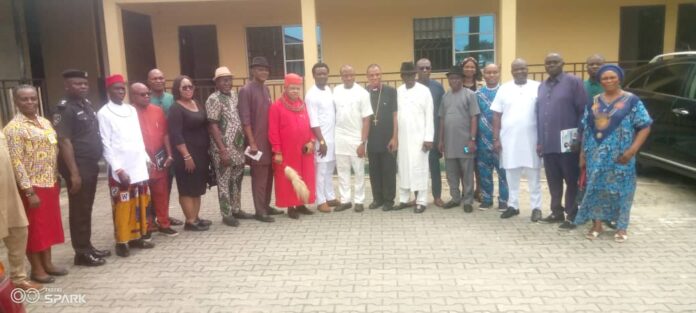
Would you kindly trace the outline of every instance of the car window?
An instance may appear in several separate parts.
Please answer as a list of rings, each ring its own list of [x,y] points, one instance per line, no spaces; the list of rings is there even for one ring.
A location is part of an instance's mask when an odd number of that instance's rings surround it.
[[[642,89],[645,84],[646,81],[649,76],[650,73],[646,73],[639,77],[640,78],[635,79],[628,84],[627,84],[626,88]]]
[[[686,93],[686,97],[692,99],[696,99],[696,71],[693,71],[688,82],[687,83],[688,88]]]
[[[691,69],[693,65],[689,64],[672,64],[657,68],[648,75],[643,88],[644,90],[659,93],[683,97],[684,95],[682,91]]]

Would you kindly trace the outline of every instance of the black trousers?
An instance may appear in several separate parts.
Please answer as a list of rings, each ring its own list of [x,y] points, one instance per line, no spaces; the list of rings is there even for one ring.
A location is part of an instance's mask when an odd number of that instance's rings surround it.
[[[551,196],[551,204],[550,208],[553,214],[557,215],[561,215],[565,212],[567,220],[573,221],[577,213],[576,198],[578,193],[579,165],[579,153],[552,153],[543,155],[545,172]],[[565,183],[565,196],[564,193],[564,181]]]
[[[93,207],[98,179],[99,168],[97,162],[80,162],[78,165],[78,170],[80,174],[82,182],[80,190],[75,195],[68,192],[69,208],[69,222],[72,246],[76,253],[89,253],[93,247],[91,243],[92,215]],[[70,175],[65,170],[60,173],[66,181],[66,185],[69,191],[71,187]]]
[[[268,214],[268,210],[270,205],[273,179],[273,169],[271,163],[266,165],[251,165],[250,170],[253,199],[256,215],[264,215]]]
[[[389,204],[393,205],[396,193],[396,172],[397,166],[395,154],[388,152],[368,152],[369,170],[369,176],[373,198],[373,202]]]
[[[429,153],[429,168],[431,177],[431,181],[432,194],[435,199],[441,198],[442,182],[441,178],[440,157],[440,153],[434,147]]]

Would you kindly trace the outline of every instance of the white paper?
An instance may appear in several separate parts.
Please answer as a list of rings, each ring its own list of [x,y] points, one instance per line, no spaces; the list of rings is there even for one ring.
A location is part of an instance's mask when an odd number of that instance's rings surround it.
[[[259,161],[263,153],[262,151],[256,151],[258,152],[254,155],[253,155],[249,152],[251,151],[250,146],[247,146],[244,152],[245,155],[252,159],[256,161]]]
[[[561,153],[572,152],[572,147],[578,145],[578,129],[576,128],[561,130],[560,135]]]

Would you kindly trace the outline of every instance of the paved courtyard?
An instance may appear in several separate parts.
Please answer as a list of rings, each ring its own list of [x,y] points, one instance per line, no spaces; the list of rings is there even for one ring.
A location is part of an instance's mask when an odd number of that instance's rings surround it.
[[[593,242],[583,238],[586,226],[570,232],[558,231],[555,226],[530,223],[527,191],[522,194],[522,214],[509,220],[501,220],[496,209],[468,214],[459,209],[444,210],[431,205],[425,213],[417,215],[408,210],[389,212],[367,210],[359,215],[352,211],[304,216],[297,222],[282,215],[272,224],[244,220],[239,228],[230,228],[220,223],[215,190],[205,195],[202,216],[215,221],[210,231],[201,233],[182,232],[177,238],[154,235],[155,250],[135,251],[130,258],[109,257],[107,265],[96,268],[73,267],[67,224],[67,197],[63,194],[63,221],[67,243],[54,248],[53,258],[56,263],[69,268],[71,274],[57,279],[46,295],[84,295],[84,303],[47,303],[43,298],[27,307],[29,312],[95,313],[102,312],[401,312],[696,312],[696,182],[653,169],[640,178],[627,243],[614,243],[610,232]],[[105,181],[100,181],[94,215],[93,240],[97,247],[113,249],[111,213]],[[250,178],[245,176],[243,208],[251,213]],[[178,205],[171,215],[182,217]],[[544,202],[547,209],[549,197],[545,187]],[[443,196],[448,199],[447,185],[444,181]],[[371,201],[368,185],[366,205]],[[67,296],[57,302],[71,301]]]

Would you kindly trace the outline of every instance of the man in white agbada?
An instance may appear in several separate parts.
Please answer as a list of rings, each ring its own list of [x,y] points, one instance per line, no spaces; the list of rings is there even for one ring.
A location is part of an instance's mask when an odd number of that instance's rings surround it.
[[[539,82],[527,79],[528,71],[526,60],[516,59],[511,66],[514,80],[501,85],[491,107],[494,112],[493,133],[494,148],[500,155],[500,167],[505,169],[507,177],[509,191],[508,208],[501,214],[500,218],[509,218],[519,214],[519,189],[520,179],[523,173],[527,176],[532,212],[531,218],[532,222],[537,222],[541,217],[541,207],[542,203],[540,181],[540,169],[541,161],[536,151],[537,139],[537,121],[535,111],[535,106]]]
[[[102,141],[104,158],[109,166],[109,185],[113,211],[114,231],[116,243],[116,254],[122,257],[130,256],[129,247],[145,249],[153,248],[154,244],[146,241],[150,236],[147,232],[147,218],[150,214],[150,198],[148,186],[150,159],[146,151],[136,109],[123,101],[126,93],[124,80],[121,75],[116,74],[106,78],[106,85],[110,101],[101,108],[98,113],[99,128]]]
[[[421,213],[425,211],[427,203],[427,195],[429,176],[429,152],[433,144],[434,135],[433,100],[429,88],[416,82],[416,68],[412,62],[404,62],[401,66],[401,77],[404,83],[397,89],[398,117],[398,132],[398,156],[399,196],[400,204],[393,209],[398,210],[406,208],[410,192],[417,192],[415,213]]]
[[[327,84],[329,72],[328,66],[323,63],[316,63],[311,70],[316,84],[310,88],[305,97],[305,102],[307,106],[310,121],[310,125],[318,142],[316,145],[318,151],[315,157],[316,177],[316,202],[318,210],[326,213],[331,212],[330,206],[336,206],[339,204],[335,196],[332,182],[332,178],[336,163],[335,158],[335,135],[336,113],[333,101],[333,96],[330,88]]]
[[[354,201],[355,205],[354,212],[362,212],[364,208],[365,190],[364,186],[365,174],[364,166],[365,162],[366,143],[368,136],[370,124],[369,118],[373,113],[369,93],[361,86],[355,83],[355,70],[349,65],[343,65],[340,70],[341,79],[344,84],[334,87],[334,101],[336,112],[335,138],[336,150],[336,163],[339,181],[340,204],[334,211],[343,211],[351,208]],[[354,195],[351,201],[351,167],[355,175],[355,186]]]

